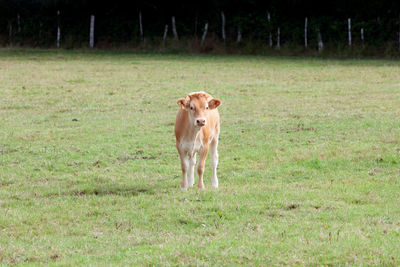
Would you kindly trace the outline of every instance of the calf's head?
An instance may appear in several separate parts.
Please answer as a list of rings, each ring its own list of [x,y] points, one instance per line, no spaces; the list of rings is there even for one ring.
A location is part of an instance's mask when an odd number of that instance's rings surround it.
[[[221,103],[221,101],[204,92],[200,92],[196,93],[192,93],[186,96],[186,98],[182,98],[177,101],[178,105],[183,109],[185,109],[188,113],[190,122],[196,127],[204,127],[207,123],[207,113],[211,110],[217,108]]]

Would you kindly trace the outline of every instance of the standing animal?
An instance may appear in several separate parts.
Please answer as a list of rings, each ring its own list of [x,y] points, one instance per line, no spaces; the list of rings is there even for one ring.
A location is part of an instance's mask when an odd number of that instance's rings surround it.
[[[177,102],[180,108],[177,115],[175,126],[176,146],[180,156],[182,172],[182,180],[181,189],[184,190],[194,185],[194,169],[196,162],[196,153],[199,153],[199,160],[196,166],[197,172],[199,178],[198,183],[199,188],[204,189],[203,177],[205,161],[209,150],[210,151],[212,170],[212,187],[218,188],[217,168],[218,162],[218,142],[220,130],[220,119],[217,107],[221,105],[221,101],[213,97],[204,91],[190,93],[184,98],[180,98]]]

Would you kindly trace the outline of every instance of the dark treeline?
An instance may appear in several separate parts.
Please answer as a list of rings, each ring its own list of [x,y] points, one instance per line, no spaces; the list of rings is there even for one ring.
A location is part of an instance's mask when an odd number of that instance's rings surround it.
[[[185,1],[121,1],[57,0],[0,0],[0,45],[14,45],[52,47],[56,46],[57,25],[60,25],[61,35],[61,47],[69,48],[89,46],[90,15],[95,15],[95,46],[102,47],[117,45],[138,45],[142,43],[139,26],[139,11],[142,15],[144,42],[160,44],[164,33],[165,25],[169,25],[168,38],[172,39],[171,17],[175,16],[178,35],[181,40],[193,40],[202,36],[205,24],[209,25],[207,38],[225,45],[236,44],[238,40],[238,32],[240,31],[242,43],[258,43],[269,47],[269,38],[270,32],[274,48],[277,44],[279,27],[281,47],[297,47],[304,46],[304,34],[305,18],[308,17],[308,39],[309,49],[316,49],[318,32],[320,32],[325,47],[348,47],[348,18],[351,18],[352,45],[376,47],[389,46],[396,50],[399,46],[400,16],[400,1],[379,0],[367,1],[358,0],[318,1],[280,0],[263,1],[259,0]],[[222,39],[222,24],[221,11],[226,16],[226,40]],[[364,43],[361,38],[361,28],[364,32]]]

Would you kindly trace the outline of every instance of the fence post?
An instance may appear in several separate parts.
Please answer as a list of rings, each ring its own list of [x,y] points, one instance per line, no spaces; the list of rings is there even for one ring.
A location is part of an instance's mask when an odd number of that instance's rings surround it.
[[[352,46],[351,31],[351,18],[348,18],[348,43],[350,47]]]
[[[304,38],[305,46],[306,49],[308,46],[307,32],[308,24],[308,19],[306,16],[305,21],[304,36],[305,40]]]
[[[318,31],[318,50],[320,53],[323,49],[323,44],[322,37],[319,29]]]
[[[362,44],[364,47],[364,28],[361,28],[361,38]]]
[[[164,45],[167,37],[168,30],[168,26],[166,23],[163,36],[163,43]]]
[[[93,15],[91,15],[90,26],[90,48],[93,48],[94,46],[94,30],[95,16]]]
[[[21,33],[21,26],[20,19],[20,15],[18,12],[17,17],[17,24],[18,28],[16,29],[18,29],[18,33]]]
[[[271,19],[269,11],[267,14],[267,17],[269,25],[270,30],[269,33],[269,45],[271,49],[273,46],[272,36],[271,29]]]
[[[277,35],[277,48],[280,49],[280,29],[278,26]]]
[[[144,41],[143,29],[142,22],[142,15],[140,10],[139,12],[139,28],[141,41]]]
[[[12,22],[10,22],[9,27],[9,38],[10,46],[13,46],[13,33]]]
[[[206,23],[204,29],[204,30],[201,41],[201,46],[202,46],[205,40],[207,34],[208,28],[208,23]]]
[[[177,40],[179,39],[178,36],[177,30],[176,29],[175,16],[172,16],[171,21],[172,19],[172,30],[174,35],[174,39]]]
[[[241,30],[240,26],[238,26],[237,41],[237,43],[240,43],[242,38]]]
[[[60,46],[60,39],[61,35],[60,28],[60,12],[58,9],[57,14],[57,41],[56,43],[58,49]]]
[[[225,28],[225,16],[223,11],[221,11],[222,27],[222,38],[225,44],[226,39]]]

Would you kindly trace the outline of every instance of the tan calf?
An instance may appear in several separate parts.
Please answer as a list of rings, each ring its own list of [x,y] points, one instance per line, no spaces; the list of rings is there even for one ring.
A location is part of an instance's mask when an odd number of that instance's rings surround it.
[[[199,178],[198,187],[204,189],[203,177],[205,161],[209,150],[210,152],[212,169],[212,187],[218,188],[217,168],[218,160],[218,153],[217,149],[220,130],[220,122],[217,107],[221,104],[220,100],[214,98],[206,92],[193,92],[189,94],[184,98],[179,99],[177,102],[181,109],[178,112],[175,125],[176,146],[180,156],[182,171],[182,182],[181,187],[184,191],[190,186],[194,186],[194,168],[196,161],[196,153],[199,153],[199,160],[197,164],[197,171]]]

